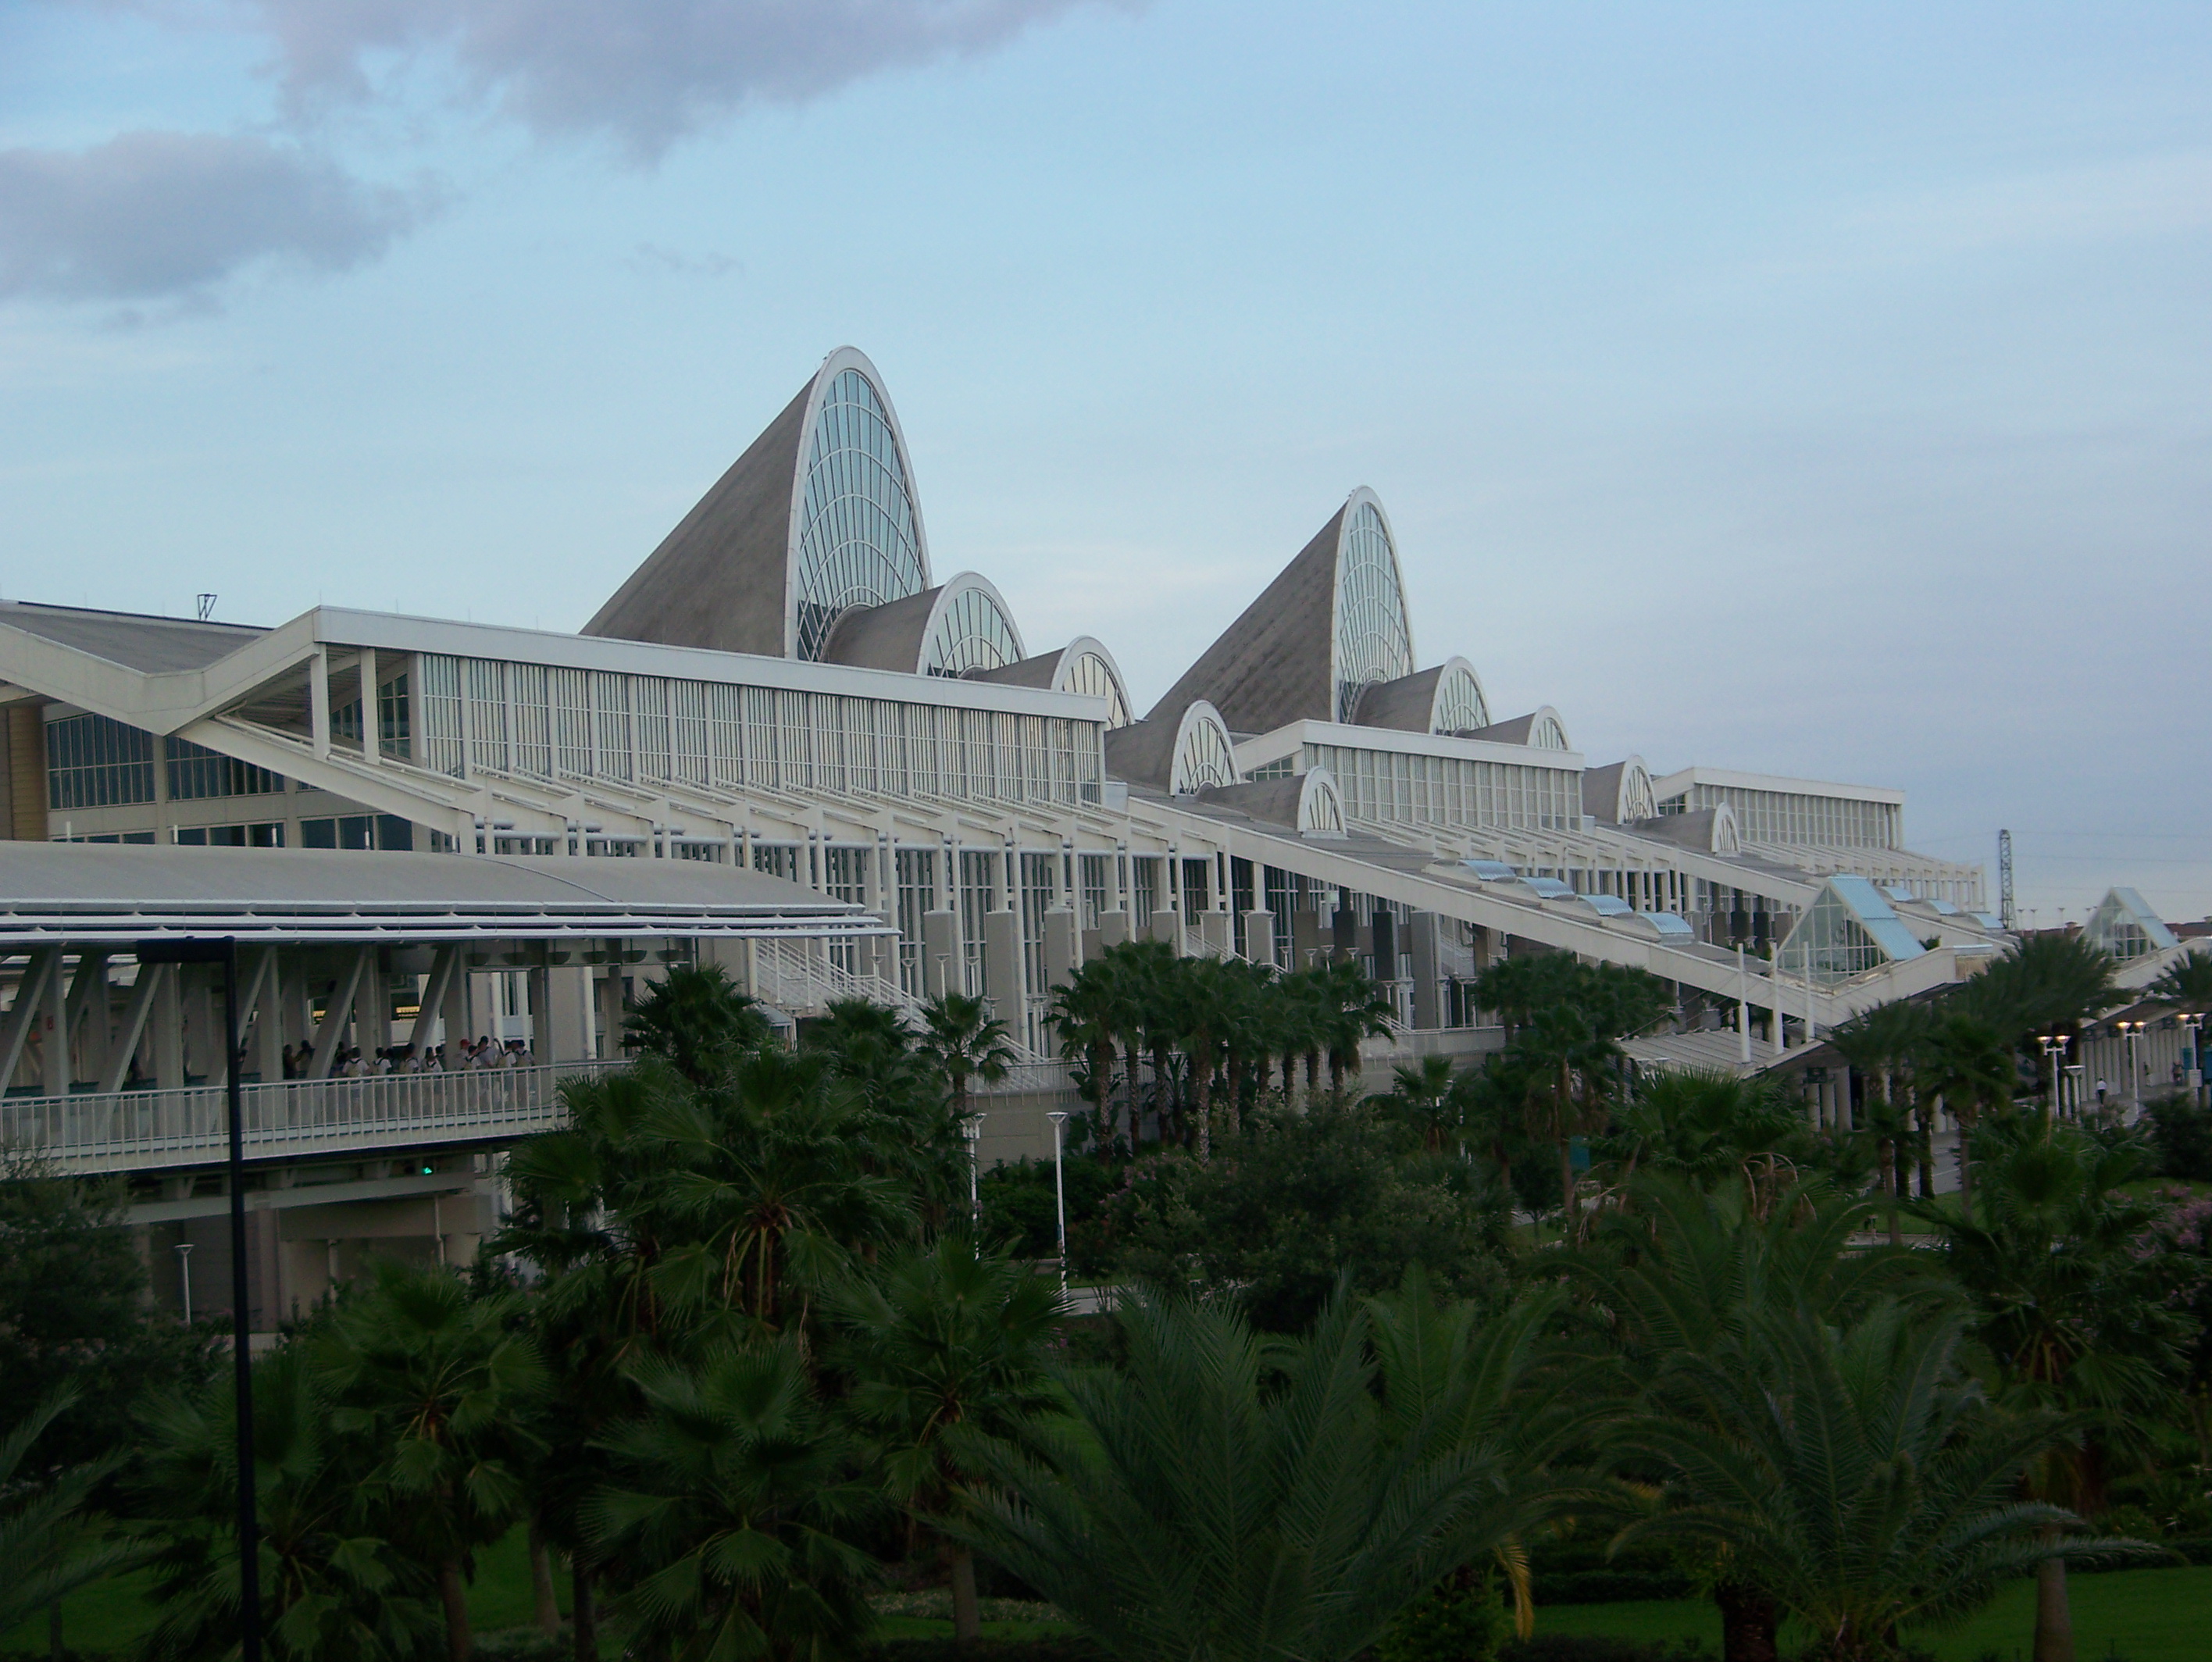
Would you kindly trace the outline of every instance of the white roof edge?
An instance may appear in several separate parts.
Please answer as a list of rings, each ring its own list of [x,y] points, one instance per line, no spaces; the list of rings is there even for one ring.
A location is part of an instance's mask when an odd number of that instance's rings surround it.
[[[1579,773],[1587,767],[1581,751],[1559,750],[1383,728],[1303,720],[1240,741],[1237,747],[1239,769],[1267,764],[1309,743],[1376,750],[1556,768]]]
[[[1653,779],[1655,793],[1662,798],[1698,783],[1724,788],[1763,790],[1785,794],[1832,797],[1903,806],[1905,798],[1904,792],[1889,788],[1693,766]]]

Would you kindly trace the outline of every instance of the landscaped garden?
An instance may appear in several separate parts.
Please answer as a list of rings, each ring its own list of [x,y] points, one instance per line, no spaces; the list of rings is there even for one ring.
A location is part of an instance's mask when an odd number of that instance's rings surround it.
[[[915,1027],[881,1008],[842,1005],[787,1046],[712,972],[677,971],[631,1013],[635,1070],[569,1088],[570,1125],[512,1150],[512,1211],[471,1266],[380,1266],[254,1362],[260,1629],[285,1662],[471,1662],[471,1657],[703,1662],[869,1655],[1653,1662],[1661,1658],[2180,1659],[2212,1633],[2212,1289],[2206,1116],[2177,1099],[2139,1130],[2044,1116],[2024,1040],[2110,1003],[2110,961],[2046,938],[1935,1002],[1877,1010],[1838,1036],[1875,1089],[1855,1131],[1820,1130],[1766,1083],[1712,1074],[1630,1075],[1618,1041],[1674,1014],[1660,983],[1555,954],[1506,960],[1478,989],[1509,1039],[1479,1070],[1435,1063],[1364,1079],[1358,1049],[1383,1014],[1372,986],[1345,964],[1288,975],[1135,946],[1109,951],[1060,992],[1057,1022],[1088,1095],[1061,1178],[1074,1279],[1116,1290],[1111,1313],[1074,1317],[1060,1302],[1054,1169],[1018,1165],[987,1175],[973,1228],[963,1114],[1007,1059],[1003,1032],[976,1000],[941,998]],[[232,1394],[216,1325],[187,1328],[151,1310],[114,1195],[15,1163],[0,1197],[0,1652],[216,1662],[239,1647]],[[1966,1194],[1936,1198],[1929,1131],[1939,1107],[1970,1126]]]

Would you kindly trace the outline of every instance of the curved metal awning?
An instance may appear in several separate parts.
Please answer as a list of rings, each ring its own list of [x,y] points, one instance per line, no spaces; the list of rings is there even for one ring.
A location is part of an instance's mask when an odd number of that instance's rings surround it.
[[[764,874],[687,860],[0,842],[0,953],[68,943],[128,951],[132,942],[172,937],[231,937],[264,944],[565,939],[642,936],[843,939],[889,932],[881,919],[864,908]]]

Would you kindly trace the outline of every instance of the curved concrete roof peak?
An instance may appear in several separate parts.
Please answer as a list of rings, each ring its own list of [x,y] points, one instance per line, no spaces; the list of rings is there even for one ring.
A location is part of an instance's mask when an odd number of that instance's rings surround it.
[[[805,485],[817,420],[840,375],[851,369],[866,379],[888,425],[912,517],[920,588],[929,587],[927,555],[909,456],[881,377],[862,353],[848,346],[832,352],[799,391],[582,628],[582,634],[776,657],[799,654],[793,569],[805,526]]]

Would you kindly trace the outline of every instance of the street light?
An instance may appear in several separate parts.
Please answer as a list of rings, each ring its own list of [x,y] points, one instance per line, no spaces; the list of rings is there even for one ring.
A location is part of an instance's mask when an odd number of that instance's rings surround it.
[[[228,1149],[228,1178],[229,1193],[237,1484],[236,1510],[240,1586],[240,1662],[259,1662],[261,1646],[255,1494],[252,1366],[240,1067],[242,1062],[235,937],[170,938],[138,942],[134,953],[142,968],[153,965],[221,964],[224,979],[226,1091]]]
[[[971,1218],[977,1253],[980,1256],[980,1142],[981,1128],[985,1114],[975,1112],[961,1120],[961,1133],[969,1147]]]
[[[2128,1099],[2140,1110],[2143,1105],[2143,1083],[2136,1070],[2136,1063],[2142,1056],[2142,1040],[2146,1022],[2112,1022],[2124,1040],[2128,1041]]]
[[[1067,1295],[1067,1257],[1062,1149],[1064,1124],[1069,1116],[1066,1111],[1048,1111],[1047,1117],[1053,1124],[1054,1140],[1055,1197],[1058,1232],[1060,1286],[1063,1301]]]
[[[2115,1024],[2126,1042],[2130,1074],[2128,1095],[2138,1111],[2141,1107],[2139,1063],[2139,1040],[2148,1023],[2139,1020],[2122,1020]]]
[[[2191,1103],[2195,1105],[2204,1078],[2204,1071],[2201,1050],[2202,1029],[2204,1016],[2203,1012],[2177,1012],[2177,1019],[2190,1036],[2190,1065],[2185,1074],[2185,1084],[2189,1092]]]
[[[193,1246],[191,1242],[179,1242],[173,1248],[179,1256],[182,1284],[183,1321],[188,1327],[192,1320],[191,1292],[189,1263]]]
[[[2072,1036],[2062,1034],[2038,1035],[2038,1042],[2049,1065],[2051,1075],[2051,1105],[2050,1118],[2054,1119],[2063,1117],[2060,1083],[2064,1056]]]

